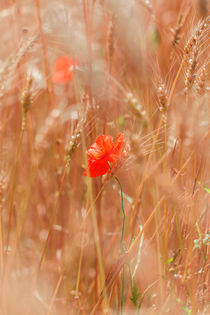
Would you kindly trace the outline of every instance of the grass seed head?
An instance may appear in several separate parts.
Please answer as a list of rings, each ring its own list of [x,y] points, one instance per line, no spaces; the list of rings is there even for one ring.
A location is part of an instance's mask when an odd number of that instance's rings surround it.
[[[32,101],[32,90],[31,92],[32,84],[32,79],[33,78],[29,77],[27,78],[27,82],[22,94],[21,98],[22,110],[22,130],[24,130],[25,126],[26,116],[29,109],[31,105]]]
[[[204,64],[200,70],[197,76],[196,81],[196,89],[198,94],[201,95],[205,94],[206,90],[207,71],[206,65]]]
[[[168,103],[168,99],[166,87],[164,83],[160,83],[158,87],[158,94],[159,108],[160,112],[165,113],[167,111]]]

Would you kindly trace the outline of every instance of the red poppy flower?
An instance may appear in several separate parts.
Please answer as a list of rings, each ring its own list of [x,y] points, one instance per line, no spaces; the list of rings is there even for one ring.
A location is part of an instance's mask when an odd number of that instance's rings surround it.
[[[73,71],[76,65],[78,65],[77,59],[76,61],[75,59],[75,63],[72,58],[68,56],[64,56],[60,57],[55,61],[54,68],[55,71],[53,77],[53,82],[55,83],[62,84],[72,80],[73,78]]]
[[[125,152],[123,149],[125,143],[124,136],[121,132],[114,143],[112,136],[101,135],[97,138],[95,143],[91,145],[87,151],[88,159],[88,164],[87,168],[84,173],[85,176],[95,177],[103,175],[110,172],[116,164],[121,159]]]

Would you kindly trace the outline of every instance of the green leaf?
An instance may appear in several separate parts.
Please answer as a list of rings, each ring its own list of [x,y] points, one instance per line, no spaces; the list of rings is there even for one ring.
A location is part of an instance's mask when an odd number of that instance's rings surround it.
[[[173,263],[174,257],[173,257],[167,260],[167,264],[170,264],[172,261]]]
[[[141,307],[141,305],[142,305],[145,294],[144,293],[140,300],[138,307],[139,311]]]
[[[200,240],[196,239],[195,238],[194,243],[195,248],[199,249],[200,247],[199,241]]]
[[[210,244],[210,234],[207,233],[204,237],[203,240],[203,244],[208,245]]]
[[[210,188],[203,186],[204,190],[210,194]]]
[[[132,296],[131,298],[130,296],[130,300],[132,301],[136,308],[137,308],[137,305],[140,294],[138,291],[138,288],[136,283],[134,279],[133,284],[131,288]]]
[[[206,192],[210,194],[210,188],[206,186],[204,186],[199,180],[198,183]]]
[[[192,310],[187,307],[184,305],[182,307],[185,312],[189,315],[193,314],[192,313]]]

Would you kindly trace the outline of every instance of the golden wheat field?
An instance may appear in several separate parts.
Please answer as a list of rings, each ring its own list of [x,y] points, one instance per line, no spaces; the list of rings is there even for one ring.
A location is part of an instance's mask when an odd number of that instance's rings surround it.
[[[0,259],[0,315],[92,315],[108,314],[119,315],[210,314],[209,266],[210,224],[210,155],[209,52],[210,8],[208,0],[0,0],[0,7]]]

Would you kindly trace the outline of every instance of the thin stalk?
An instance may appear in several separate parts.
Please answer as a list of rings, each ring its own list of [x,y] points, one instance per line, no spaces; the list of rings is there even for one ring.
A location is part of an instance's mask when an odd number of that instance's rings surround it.
[[[24,129],[21,129],[21,133],[19,139],[16,156],[14,168],[12,181],[12,185],[10,198],[9,213],[8,229],[7,234],[6,248],[8,249],[9,244],[10,234],[12,219],[13,210],[14,202],[14,197],[16,181],[17,173],[17,167],[19,159],[20,151],[22,143],[24,133]]]
[[[123,201],[123,192],[121,184],[119,180],[115,175],[114,177],[118,183],[120,187],[121,197],[121,205],[123,214],[123,218],[122,229],[120,243],[121,252],[122,256],[124,254],[123,243],[124,230],[125,224],[125,213]],[[123,266],[122,275],[122,288],[120,304],[121,306],[121,314],[123,314],[123,310],[124,296],[124,268]]]
[[[124,267],[123,265],[122,272],[122,290],[120,302],[121,311],[121,315],[123,314],[123,310],[124,298]]]
[[[156,232],[155,235],[157,248],[158,264],[158,272],[160,276],[159,286],[160,288],[160,302],[162,305],[163,299],[163,289],[162,276],[163,278],[162,264],[161,241],[161,235],[158,228],[160,220],[161,219],[159,214],[161,213],[159,211],[157,214],[156,212],[155,219]]]
[[[166,119],[164,124],[165,130],[164,134],[165,148],[165,153],[167,153],[167,148],[168,150],[167,145],[167,117],[164,119]],[[167,166],[167,154],[166,157],[164,160],[165,173],[167,174],[167,169],[168,171]]]
[[[91,210],[93,228],[97,257],[99,269],[100,287],[100,292],[105,286],[105,274],[103,265],[101,248],[100,241],[98,226],[96,212],[95,205],[93,201],[93,197],[92,182],[90,178],[88,178],[88,183],[90,194],[91,205],[92,211]],[[104,302],[103,308],[108,306],[108,301],[106,291],[105,289],[103,293],[104,297]]]
[[[154,139],[152,147],[151,152],[149,155],[145,168],[142,178],[141,183],[140,183],[134,208],[132,218],[131,216],[131,221],[130,225],[133,226],[134,219],[136,218],[137,213],[140,200],[141,196],[145,181],[146,181],[148,173],[149,166],[152,158],[152,153],[153,155],[154,149],[157,141],[158,135],[159,137],[160,130],[164,121],[164,115],[162,115],[157,132]]]
[[[63,274],[61,274],[59,278],[54,292],[52,297],[50,305],[47,312],[47,315],[50,315],[52,310],[53,305],[58,291],[60,287],[61,283],[63,279]]]
[[[85,223],[86,223],[86,221],[92,210],[92,205],[94,205],[100,196],[103,191],[105,186],[107,182],[104,182],[99,191],[97,195],[93,201],[88,209],[85,217],[83,222],[82,223],[80,228],[83,228]]]
[[[167,234],[167,219],[168,215],[167,206],[166,202],[164,202],[164,228],[163,226],[164,231],[163,250],[164,264],[164,266],[168,258],[167,245],[168,245]]]
[[[184,55],[184,58],[183,58],[179,68],[177,72],[176,76],[171,87],[168,99],[168,103],[170,106],[171,99],[176,85],[178,78],[180,74],[186,58]]]
[[[40,259],[37,270],[37,272],[35,280],[35,288],[37,283],[37,282],[40,271],[45,255],[45,254],[49,240],[52,230],[54,224],[57,216],[57,210],[59,202],[59,198],[61,194],[62,188],[63,190],[63,185],[66,172],[66,169],[64,169],[63,175],[61,180],[60,187],[59,191],[57,193],[57,197],[56,199],[54,208],[52,212],[52,215],[50,223],[48,230],[48,232],[46,240],[44,245],[43,248]]]
[[[54,95],[53,87],[49,79],[50,69],[48,61],[46,45],[42,27],[42,23],[40,11],[40,0],[34,0],[35,2],[37,13],[38,22],[40,35],[41,39],[41,43],[43,52],[44,64],[45,78],[47,86],[47,92],[49,99],[50,106],[52,107],[53,103],[53,99]]]
[[[123,192],[121,184],[119,180],[115,175],[114,177],[118,183],[120,187],[121,197],[121,205],[123,214],[123,218],[122,229],[120,242],[121,254],[123,254],[124,253],[123,244],[124,229],[125,225],[125,213],[123,201]]]
[[[153,219],[155,215],[163,201],[165,197],[166,196],[162,196],[153,210],[151,214],[147,220],[142,228],[142,229],[137,235],[135,239],[128,250],[124,256],[122,267],[117,270],[117,271],[112,277],[106,285],[106,286],[103,290],[97,302],[91,312],[90,315],[94,315],[96,312],[98,307],[101,303],[103,301],[104,297],[103,291],[109,289],[113,284],[121,269],[126,261],[130,258],[133,251],[136,246],[141,238],[143,234],[149,226]]]
[[[4,245],[2,244],[4,244],[3,239],[3,231],[2,218],[2,214],[0,214],[0,273],[1,277],[3,275],[4,265],[4,258],[3,251],[4,253],[3,249]]]
[[[95,125],[94,110],[93,106],[92,89],[92,32],[91,17],[90,15],[91,11],[90,4],[88,0],[83,0],[83,11],[85,27],[87,45],[88,55],[88,80],[87,91],[89,96],[90,106],[90,115],[91,119],[90,120],[91,132],[91,136],[92,142],[95,137]]]
[[[23,201],[20,207],[16,231],[16,244],[14,252],[15,253],[21,239],[24,228],[24,225],[27,211],[31,193],[33,185],[35,172],[35,168],[34,163],[31,163],[30,166],[29,174],[28,178],[29,178],[27,185],[26,193],[25,193]],[[32,124],[31,126],[31,121],[29,113],[28,112],[27,119],[28,117],[27,130],[27,136],[29,137],[30,151],[31,156],[30,157],[32,161],[33,159],[33,149],[34,151],[33,144],[33,140],[31,134],[32,134],[31,130]],[[23,129],[25,129],[26,119],[26,115],[23,115],[22,126]]]
[[[142,235],[149,226],[156,213],[159,209],[159,208],[163,201],[165,197],[166,196],[162,196],[160,200],[158,202],[153,211],[145,223],[141,230],[138,234],[133,242],[127,252],[127,255],[131,254],[131,253],[139,241]]]
[[[182,257],[184,258],[183,244],[182,239],[180,227],[177,214],[176,209],[174,209],[175,215],[175,220],[177,232],[179,243],[181,251]]]
[[[78,268],[77,279],[76,283],[75,296],[78,296],[79,288],[81,273],[82,262],[83,254],[83,247],[84,241],[85,229],[85,225],[82,230],[81,248],[79,260],[79,264]],[[88,199],[87,201],[86,208],[88,208]],[[89,191],[88,194],[89,196]]]
[[[79,288],[80,281],[81,275],[82,260],[83,256],[83,252],[84,236],[85,230],[82,231],[81,247],[80,255],[79,259],[79,263],[77,275],[76,287],[75,292],[75,297],[77,297],[78,296]]]

